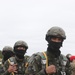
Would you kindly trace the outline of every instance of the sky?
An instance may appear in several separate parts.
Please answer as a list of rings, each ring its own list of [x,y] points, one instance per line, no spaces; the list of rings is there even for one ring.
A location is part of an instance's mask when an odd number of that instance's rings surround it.
[[[4,46],[9,46],[13,47],[16,41],[21,40],[25,41],[28,45],[29,48],[28,49],[26,54],[28,55],[32,55],[34,53],[39,52],[46,51],[47,47],[47,41],[45,40],[45,36],[47,32],[50,28],[54,26],[58,26],[64,29],[67,37],[65,41],[63,43],[63,47],[60,49],[62,53],[63,54],[65,55],[69,53],[73,55],[75,55],[75,32],[74,34],[75,30],[75,0],[0,0],[0,50],[2,50]]]

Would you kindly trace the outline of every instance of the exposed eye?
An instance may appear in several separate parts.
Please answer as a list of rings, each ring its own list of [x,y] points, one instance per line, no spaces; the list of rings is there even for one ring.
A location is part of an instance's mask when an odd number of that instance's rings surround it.
[[[61,42],[63,40],[61,38],[57,37],[52,37],[51,40],[55,42]]]
[[[25,50],[25,47],[17,47],[18,50]]]
[[[57,39],[61,42],[63,40],[60,38]]]

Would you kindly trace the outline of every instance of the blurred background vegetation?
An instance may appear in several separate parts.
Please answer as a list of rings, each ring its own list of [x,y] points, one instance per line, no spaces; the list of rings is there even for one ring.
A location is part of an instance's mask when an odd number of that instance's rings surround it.
[[[3,57],[0,49],[0,58],[2,58]]]

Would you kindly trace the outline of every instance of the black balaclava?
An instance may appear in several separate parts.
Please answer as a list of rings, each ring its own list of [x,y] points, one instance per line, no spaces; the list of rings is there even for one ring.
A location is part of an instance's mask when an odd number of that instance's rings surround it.
[[[58,57],[60,55],[61,51],[59,50],[61,46],[62,48],[62,42],[54,42],[50,40],[52,39],[49,39],[48,42],[49,43],[48,46],[47,51],[52,53],[52,54],[56,56],[54,57]]]
[[[14,56],[14,52],[10,51],[6,51],[3,55],[4,62],[5,61],[9,58],[13,56]]]
[[[26,50],[18,50],[17,47],[14,49],[15,54],[19,59],[23,59],[24,57],[25,52],[26,54]]]

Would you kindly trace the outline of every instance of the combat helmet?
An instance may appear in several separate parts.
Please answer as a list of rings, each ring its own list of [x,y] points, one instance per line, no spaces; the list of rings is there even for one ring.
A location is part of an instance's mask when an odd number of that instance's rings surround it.
[[[14,45],[14,51],[16,47],[21,46],[26,48],[27,51],[28,47],[28,46],[26,42],[21,40],[17,41]]]
[[[3,56],[5,52],[9,51],[13,52],[13,51],[12,47],[8,46],[5,46],[2,50],[2,52]]]
[[[67,54],[66,56],[69,60],[72,55],[71,54]]]
[[[55,26],[51,28],[47,31],[47,33],[45,38],[48,42],[48,37],[54,36],[59,37],[61,37],[63,40],[66,39],[66,35],[64,30],[61,28],[57,26]]]

